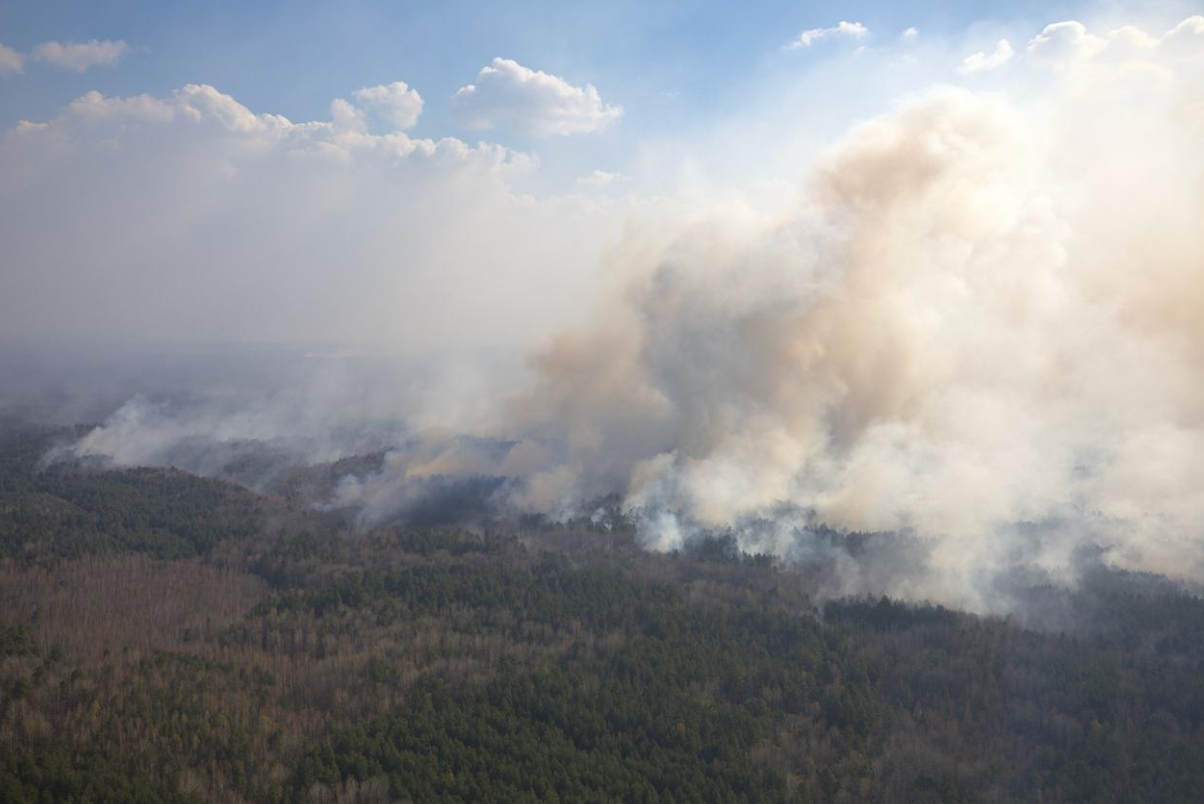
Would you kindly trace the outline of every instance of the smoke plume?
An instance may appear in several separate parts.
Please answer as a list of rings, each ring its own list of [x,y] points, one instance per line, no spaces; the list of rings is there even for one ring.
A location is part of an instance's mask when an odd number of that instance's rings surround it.
[[[656,231],[624,241],[610,259],[631,278],[588,327],[564,334],[531,358],[541,381],[512,411],[519,431],[552,434],[567,445],[568,459],[532,476],[522,503],[546,508],[619,490],[650,547],[673,548],[699,529],[733,529],[746,548],[789,555],[807,528],[780,515],[785,506],[839,529],[913,532],[930,543],[930,595],[982,605],[984,580],[1017,564],[1069,572],[1077,549],[1094,543],[1117,565],[1199,577],[1204,539],[1204,127],[1201,74],[1204,20],[1192,18],[1160,38],[1123,30],[1100,38],[1097,48],[1045,54],[1049,31],[1032,41],[1030,70],[1049,70],[1050,88],[1029,98],[937,87],[850,131],[807,178],[806,202],[775,216],[726,207],[668,232]]]
[[[412,427],[372,474],[347,478],[329,504],[356,505],[370,524],[409,509],[425,478],[485,478],[490,504],[501,510],[587,515],[597,499],[617,493],[648,548],[672,550],[701,533],[730,532],[746,550],[803,560],[832,546],[824,531],[889,533],[924,554],[921,566],[890,573],[834,565],[848,591],[887,591],[990,609],[994,581],[1019,566],[1070,579],[1084,550],[1115,566],[1199,578],[1204,568],[1204,18],[1195,16],[1161,35],[1129,27],[1099,34],[1077,23],[1048,26],[1005,65],[901,98],[884,114],[854,126],[802,174],[800,200],[770,211],[731,196],[687,213],[651,198],[629,201],[630,217],[601,259],[607,293],[563,300],[565,306],[592,312],[529,350],[530,381],[519,392],[490,394],[489,413],[464,421],[441,420],[438,402],[396,410]],[[86,438],[79,448],[122,458],[131,422],[128,410]]]

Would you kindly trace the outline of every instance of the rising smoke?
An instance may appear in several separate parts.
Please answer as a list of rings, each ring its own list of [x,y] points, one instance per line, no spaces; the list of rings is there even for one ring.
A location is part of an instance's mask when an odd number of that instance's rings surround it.
[[[530,350],[528,388],[504,395],[468,440],[424,406],[418,438],[394,447],[377,472],[346,479],[333,502],[359,506],[364,522],[385,521],[412,506],[414,489],[427,478],[501,478],[488,492],[499,509],[573,515],[616,492],[649,548],[672,550],[702,532],[731,532],[747,550],[807,560],[820,528],[897,533],[923,548],[922,568],[885,574],[844,567],[845,591],[888,591],[990,609],[992,580],[1020,566],[1070,578],[1084,548],[1113,565],[1199,579],[1204,566],[1204,18],[1193,17],[1161,36],[1126,27],[1101,36],[1069,23],[1045,29],[1013,66],[1020,76],[986,90],[941,86],[904,98],[885,114],[854,127],[805,174],[802,201],[771,212],[729,201],[665,225],[631,221],[602,262],[617,289],[593,301],[590,318]],[[79,445],[121,461],[128,410]]]

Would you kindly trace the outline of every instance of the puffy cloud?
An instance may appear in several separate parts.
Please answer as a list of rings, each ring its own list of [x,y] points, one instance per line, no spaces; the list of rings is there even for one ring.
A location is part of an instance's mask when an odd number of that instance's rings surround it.
[[[1084,25],[1077,21],[1065,21],[1051,24],[1045,27],[1042,32],[1031,40],[1027,48],[1029,56],[1035,60],[1051,63],[1063,63],[1074,60],[1089,58],[1099,53],[1106,44],[1104,40],[1089,33]]]
[[[19,52],[0,43],[0,77],[4,77],[23,72],[24,58]]]
[[[604,104],[596,88],[590,84],[580,87],[573,86],[560,77],[525,67],[512,60],[495,58],[490,66],[482,68],[475,83],[459,88],[452,99],[452,116],[459,124],[471,129],[486,130],[501,126],[510,127],[537,136],[568,135],[597,131],[617,121],[622,115],[622,107]]]
[[[1195,15],[1184,20],[1162,37],[1160,44],[1173,52],[1196,55],[1204,54],[1204,16]]]
[[[789,48],[794,49],[807,48],[817,41],[830,37],[836,36],[861,39],[869,35],[869,29],[860,22],[840,21],[837,25],[829,28],[816,28],[803,31],[796,40],[790,43]]]
[[[71,102],[66,111],[71,115],[81,119],[95,122],[108,121],[151,121],[168,122],[174,119],[180,107],[171,101],[159,99],[146,94],[125,98],[106,97],[97,91],[93,90]]]
[[[1059,68],[1069,67],[1077,63],[1132,63],[1141,68],[1157,71],[1164,70],[1166,60],[1204,56],[1204,16],[1196,15],[1184,20],[1160,36],[1151,34],[1135,26],[1123,26],[1100,36],[1093,34],[1079,21],[1067,21],[1051,24],[1029,42],[1028,56],[1036,62]]]
[[[233,98],[207,85],[189,84],[163,98],[144,94],[128,97],[108,97],[95,90],[88,92],[71,102],[56,121],[52,121],[49,125],[54,131],[80,133],[80,129],[73,127],[72,122],[99,124],[170,123],[177,120],[184,123],[216,125],[229,131],[248,133],[283,132],[293,126],[287,119],[276,115],[256,115]]]
[[[81,73],[94,66],[115,66],[127,49],[125,41],[93,40],[81,43],[49,41],[36,46],[31,55],[32,59],[61,68]]]
[[[1009,62],[1013,56],[1013,49],[1007,39],[1001,39],[990,54],[980,51],[966,57],[958,68],[958,72],[965,75],[994,70]]]
[[[577,188],[588,191],[601,192],[630,180],[628,176],[615,172],[609,172],[596,169],[587,175],[579,178],[576,183]]]
[[[398,81],[390,84],[361,88],[354,93],[355,99],[363,106],[373,111],[398,130],[407,130],[415,125],[423,109],[424,102],[419,93],[404,82]]]
[[[336,130],[360,132],[366,132],[367,128],[366,116],[363,109],[358,107],[344,99],[339,98],[332,101],[329,108],[332,124]]]
[[[919,29],[913,26],[908,28],[901,33],[900,39],[907,41],[911,41],[917,39],[919,35]]]

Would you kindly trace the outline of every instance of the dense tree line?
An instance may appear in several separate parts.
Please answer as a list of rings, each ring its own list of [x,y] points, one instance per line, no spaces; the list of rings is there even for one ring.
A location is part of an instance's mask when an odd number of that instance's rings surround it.
[[[0,801],[389,802],[908,802],[1196,802],[1204,800],[1204,600],[1161,579],[1096,567],[1075,590],[1036,585],[1029,591],[1030,609],[1005,620],[880,598],[809,602],[803,574],[742,553],[723,535],[665,557],[635,551],[620,516],[562,526],[535,519],[507,531],[404,527],[355,532],[340,523],[234,487],[172,471],[41,466],[51,430],[0,437],[0,658]]]
[[[206,554],[223,539],[250,536],[261,528],[254,496],[230,484],[198,477],[176,470],[144,469],[106,471],[73,463],[42,464],[46,452],[64,433],[56,430],[29,430],[18,436],[9,433],[0,450],[0,554],[32,563],[105,552],[138,551],[165,558],[184,558]]]

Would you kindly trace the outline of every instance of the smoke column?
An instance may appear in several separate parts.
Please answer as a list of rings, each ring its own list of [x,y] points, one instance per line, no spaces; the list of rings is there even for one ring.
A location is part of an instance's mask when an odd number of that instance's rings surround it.
[[[782,507],[807,510],[825,524],[855,530],[912,532],[933,542],[932,566],[941,584],[929,592],[976,602],[981,579],[1002,568],[1024,563],[1057,571],[1085,544],[1099,545],[1119,565],[1198,577],[1204,533],[1204,97],[1200,77],[1204,19],[1194,17],[1158,39],[1127,28],[1048,55],[1050,28],[1028,47],[1032,69],[1047,71],[1052,88],[1027,99],[938,87],[851,131],[807,178],[806,203],[772,216],[726,207],[667,232],[653,231],[623,242],[610,259],[631,278],[588,327],[564,334],[531,358],[541,382],[514,408],[516,427],[564,439],[571,457],[530,479],[524,504],[544,510],[618,489],[652,548],[672,548],[698,528],[734,528],[746,548],[788,555],[796,544],[797,524],[751,529],[740,523],[780,519]],[[1016,537],[1018,522],[1041,526],[1037,540]]]

